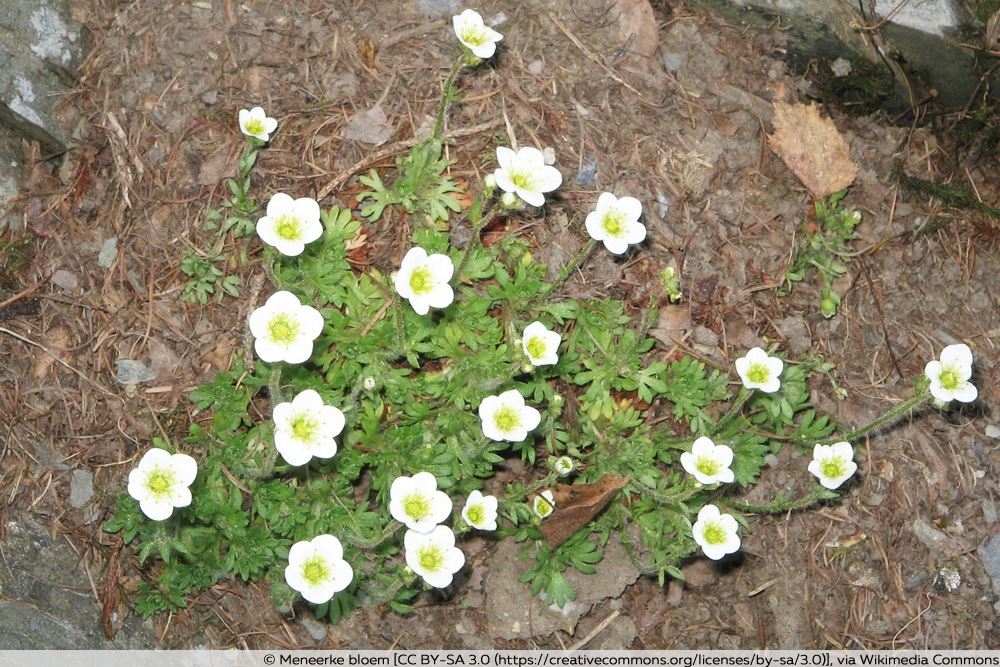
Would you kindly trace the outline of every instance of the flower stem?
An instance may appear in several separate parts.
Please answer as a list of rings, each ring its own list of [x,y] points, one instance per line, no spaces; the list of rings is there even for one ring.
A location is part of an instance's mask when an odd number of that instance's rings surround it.
[[[709,429],[708,434],[710,436],[714,435],[722,430],[730,422],[737,416],[743,407],[753,394],[753,392],[742,386],[733,405],[725,415]]]
[[[927,393],[918,393],[913,397],[899,404],[868,424],[846,434],[828,437],[816,444],[827,445],[844,441],[851,442],[879,427],[897,418],[906,412],[912,409],[931,396]]]
[[[771,514],[782,513],[806,507],[823,500],[839,497],[839,494],[817,485],[810,494],[800,499],[788,501],[776,501],[767,505],[758,505],[731,500],[719,499],[719,503],[729,508],[749,513],[762,514]]]
[[[404,319],[405,315],[402,303],[402,298],[397,295],[390,296],[393,301],[394,317],[396,328],[398,352],[401,356],[405,354],[406,337]]]
[[[583,262],[593,250],[597,243],[595,239],[590,239],[573,261],[569,264],[564,266],[557,279],[544,290],[539,297],[539,301],[543,302],[565,282],[568,278]]]
[[[283,369],[283,365],[280,361],[271,366],[268,381],[270,401],[273,409],[274,406],[282,402],[281,380]]]
[[[447,106],[452,100],[451,89],[454,83],[455,79],[463,64],[461,53],[456,53],[448,77],[445,82],[443,94],[438,109],[433,139],[439,140],[442,134],[444,118]]]
[[[460,282],[462,274],[472,254],[481,244],[481,233],[486,224],[499,212],[499,206],[495,205],[487,209],[487,214],[479,215],[475,220],[471,220],[472,224],[472,237],[468,243],[456,268],[454,275],[455,280]]]

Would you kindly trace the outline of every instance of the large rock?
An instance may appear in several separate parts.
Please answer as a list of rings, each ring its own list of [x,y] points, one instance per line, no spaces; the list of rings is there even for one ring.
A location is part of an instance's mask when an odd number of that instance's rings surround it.
[[[902,4],[896,0],[875,0],[877,21],[858,14],[857,4],[846,0],[688,0],[688,4],[714,10],[730,21],[764,29],[778,25],[789,40],[789,52],[793,60],[803,64],[816,60],[831,63],[838,58],[855,59],[861,57],[891,70],[897,82],[897,106],[906,107],[924,94],[915,90],[914,71],[926,77],[921,83],[936,93],[938,102],[946,107],[960,108],[966,105],[978,82],[971,50],[960,46],[959,26],[975,20],[961,0],[911,0]],[[900,67],[899,62],[906,62],[907,73]],[[891,55],[896,50],[901,58]]]
[[[0,15],[0,122],[27,137],[38,140],[46,153],[57,153],[65,149],[66,134],[54,116],[54,105],[67,88],[73,84],[78,67],[86,56],[90,40],[87,30],[73,19],[64,0],[17,0],[5,3]]]

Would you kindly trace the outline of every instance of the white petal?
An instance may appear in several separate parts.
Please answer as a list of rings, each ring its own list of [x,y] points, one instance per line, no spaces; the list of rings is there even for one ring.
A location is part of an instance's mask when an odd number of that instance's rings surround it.
[[[500,146],[496,148],[497,161],[505,176],[506,172],[510,171],[511,167],[514,162],[517,155],[510,147]],[[509,188],[503,188],[507,191],[512,191],[513,187]],[[498,185],[499,183],[499,175],[498,177]]]
[[[544,196],[541,192],[533,190],[528,190],[523,188],[517,187],[515,191],[518,196],[526,203],[532,206],[540,207],[544,206],[545,200]]]

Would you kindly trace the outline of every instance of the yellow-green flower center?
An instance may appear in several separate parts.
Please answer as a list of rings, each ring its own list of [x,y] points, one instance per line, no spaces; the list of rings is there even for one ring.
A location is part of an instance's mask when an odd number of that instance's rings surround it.
[[[433,289],[434,285],[433,277],[430,269],[425,266],[421,266],[413,270],[410,277],[410,288],[415,295],[420,295],[425,294]]]
[[[290,241],[300,240],[302,233],[302,223],[300,219],[293,215],[286,214],[281,215],[274,219],[275,231],[279,238]]]
[[[422,494],[418,493],[411,493],[403,499],[402,503],[405,514],[415,521],[419,521],[430,514],[431,508],[430,500]]]
[[[290,424],[293,437],[298,440],[307,443],[311,443],[316,438],[319,427],[319,423],[309,413],[305,412],[294,415]]]
[[[246,124],[246,130],[249,134],[256,135],[265,133],[264,120],[257,118],[251,118]]]
[[[721,467],[720,464],[713,458],[706,456],[702,456],[697,458],[696,467],[699,471],[707,476],[714,477]]]
[[[521,421],[519,411],[507,406],[503,406],[494,415],[494,423],[498,430],[504,433],[508,433],[521,426]]]
[[[844,476],[847,470],[844,460],[838,457],[831,457],[821,461],[819,466],[825,478],[832,479],[837,479]]]
[[[512,182],[517,188],[532,191],[530,172],[524,171],[513,171],[509,174]]]
[[[770,373],[766,365],[758,363],[750,364],[746,374],[749,381],[758,384],[765,384],[769,379]]]
[[[485,518],[485,507],[479,503],[468,508],[467,513],[466,513],[469,520],[473,525],[478,525],[484,522]]]
[[[602,218],[602,225],[605,231],[609,236],[617,238],[623,235],[625,231],[625,216],[617,211],[607,211]]]
[[[958,368],[952,366],[948,367],[943,367],[939,379],[941,386],[945,389],[952,391],[957,390],[962,382],[959,377]]]
[[[300,324],[287,313],[276,313],[268,323],[267,329],[268,333],[268,338],[273,342],[279,344],[289,345],[295,342],[299,336],[300,332]]]
[[[538,515],[544,517],[549,515],[553,511],[554,507],[547,499],[542,496],[537,496],[533,505],[535,510]]]
[[[330,576],[330,571],[327,561],[318,554],[314,554],[301,565],[301,573],[303,578],[310,586],[314,587],[327,581]]]
[[[159,499],[170,496],[172,490],[175,485],[175,474],[172,468],[168,467],[159,467],[154,469],[147,474],[145,485],[152,495]]]
[[[426,571],[431,573],[440,572],[444,567],[445,557],[444,550],[438,545],[430,544],[421,546],[418,550],[418,560],[422,568]]]
[[[535,336],[530,338],[526,344],[526,348],[530,357],[533,359],[537,359],[543,357],[547,350],[547,346],[544,340],[541,336]]]
[[[485,31],[474,25],[465,25],[461,31],[461,38],[464,42],[473,46],[479,46],[486,42],[487,40]]]
[[[706,523],[702,532],[702,536],[706,543],[714,545],[721,545],[726,543],[728,536],[727,532],[723,525],[718,521]]]

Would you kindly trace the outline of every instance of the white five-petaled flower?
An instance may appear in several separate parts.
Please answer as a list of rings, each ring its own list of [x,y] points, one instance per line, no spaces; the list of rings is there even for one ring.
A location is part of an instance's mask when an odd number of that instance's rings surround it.
[[[412,531],[419,533],[429,533],[451,513],[452,503],[448,495],[437,489],[437,480],[431,472],[420,472],[411,477],[402,476],[395,479],[390,488],[390,498],[389,509],[392,517],[404,524]]]
[[[718,560],[727,555],[739,550],[741,543],[738,533],[738,523],[732,515],[721,513],[717,506],[710,504],[702,507],[698,514],[698,518],[693,527],[693,536],[695,540],[702,548],[706,556],[713,560]]]
[[[550,490],[544,490],[538,495],[534,497],[532,508],[534,512],[540,519],[544,519],[553,513],[555,505],[553,492]]]
[[[449,283],[454,273],[455,267],[449,256],[442,254],[428,255],[424,248],[414,247],[407,252],[396,275],[394,282],[397,293],[403,298],[408,299],[415,312],[421,315],[426,315],[431,307],[444,308],[450,305],[454,299],[454,292]]]
[[[269,140],[270,136],[276,129],[278,124],[276,119],[268,117],[263,108],[258,106],[249,110],[245,109],[241,109],[238,113],[238,118],[241,131],[246,135],[256,138],[265,143]]]
[[[545,201],[544,194],[558,188],[562,182],[562,175],[556,168],[545,164],[543,153],[535,147],[522,147],[516,153],[510,148],[501,146],[496,149],[499,167],[494,173],[497,184],[504,192],[513,192],[525,202],[533,206],[543,206]]]
[[[748,351],[745,357],[738,358],[735,362],[736,369],[746,389],[758,389],[765,393],[777,392],[780,387],[780,381],[779,377],[783,369],[783,363],[780,358],[770,356],[762,349],[757,346]]]
[[[701,436],[693,443],[691,452],[685,452],[681,454],[680,459],[683,468],[700,483],[706,485],[718,483],[731,483],[735,479],[733,471],[730,469],[734,456],[732,449],[725,445],[716,445],[709,437]]]
[[[854,453],[853,448],[848,442],[839,442],[829,446],[816,444],[813,453],[813,459],[808,465],[808,471],[818,478],[821,485],[828,489],[835,489],[839,487],[857,471],[858,466],[853,460]]]
[[[496,43],[503,39],[503,35],[485,25],[482,16],[474,10],[466,9],[460,14],[453,17],[453,28],[460,42],[472,52],[477,58],[486,59],[492,57],[496,50]]]
[[[316,200],[307,197],[295,199],[284,193],[276,193],[269,201],[266,210],[266,216],[259,219],[256,225],[257,233],[265,243],[274,247],[282,254],[288,256],[298,256],[303,252],[305,245],[322,237],[323,229],[320,219],[320,208]]]
[[[253,311],[249,317],[249,326],[251,333],[255,338],[255,350],[260,359],[268,363],[282,361],[292,364],[303,363],[312,355],[313,342],[322,332],[324,320],[319,311],[310,306],[302,304],[295,295],[287,291],[279,291],[268,298],[264,305]]]
[[[587,215],[585,225],[589,234],[594,240],[603,242],[607,250],[614,254],[623,254],[630,245],[642,242],[646,237],[646,227],[638,221],[642,213],[642,206],[638,199],[627,196],[619,198],[613,194],[606,192],[599,196],[595,210]]]
[[[409,568],[422,577],[427,584],[436,588],[445,588],[452,583],[454,573],[461,569],[465,563],[465,554],[455,546],[455,535],[449,527],[440,525],[425,533],[407,530],[404,536],[404,554],[406,563]]]
[[[490,495],[485,496],[478,490],[474,490],[469,495],[462,513],[462,517],[468,525],[479,530],[492,531],[497,530],[498,502],[497,497]]]
[[[337,593],[345,589],[353,579],[353,567],[343,559],[343,549],[339,540],[333,535],[322,534],[309,541],[301,541],[294,544],[288,553],[288,565],[285,570],[285,580],[289,586],[302,594],[303,598],[312,603],[319,604],[327,602]]]
[[[194,481],[197,475],[197,464],[193,458],[185,454],[172,454],[160,448],[152,448],[144,454],[137,467],[129,473],[127,490],[130,496],[139,502],[141,511],[149,518],[156,521],[161,521],[170,517],[175,507],[185,507],[191,504],[192,496],[189,487]]]
[[[497,396],[487,396],[479,406],[479,414],[481,418],[484,435],[494,441],[501,441],[520,442],[526,439],[527,435],[540,424],[541,418],[539,411],[532,407],[526,405],[523,397],[517,389],[511,389]]]
[[[962,402],[974,402],[978,396],[978,390],[969,380],[972,374],[972,364],[973,360],[970,348],[964,344],[956,344],[945,347],[941,354],[940,360],[933,360],[927,363],[925,369],[925,374],[930,381],[929,390],[934,398],[945,403],[954,400]]]
[[[558,363],[558,348],[561,342],[561,337],[558,332],[550,331],[542,322],[534,321],[525,328],[522,337],[522,348],[524,353],[528,358],[531,364],[535,366],[552,365]]]
[[[556,459],[555,459],[552,465],[553,470],[560,476],[568,476],[575,468],[575,464],[572,458],[568,456],[562,456]]]
[[[296,395],[292,401],[278,404],[273,411],[273,419],[275,428],[274,439],[276,448],[289,465],[298,466],[308,463],[314,456],[318,458],[330,458],[338,451],[335,439],[342,431],[345,425],[345,416],[339,408],[324,404],[322,397],[315,390],[307,389]]]

